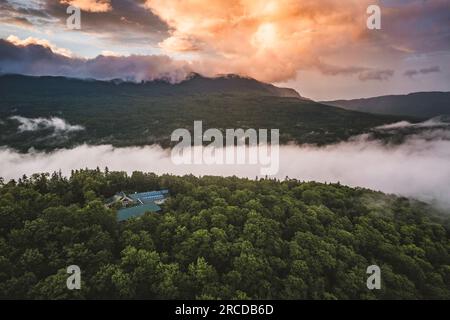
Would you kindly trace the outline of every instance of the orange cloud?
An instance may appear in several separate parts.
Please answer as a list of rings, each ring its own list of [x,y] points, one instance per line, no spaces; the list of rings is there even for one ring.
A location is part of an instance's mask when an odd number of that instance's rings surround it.
[[[39,45],[48,48],[54,53],[62,55],[68,57],[72,57],[73,55],[71,51],[67,49],[63,48],[60,48],[46,40],[47,39],[40,39],[32,37],[28,37],[28,38],[22,40],[16,36],[14,35],[10,35],[5,39],[9,42],[17,46]]]
[[[313,0],[163,0],[147,0],[145,5],[170,26],[170,37],[161,42],[160,46],[166,51],[175,52],[193,51],[199,56],[198,69],[204,73],[241,73],[267,82],[277,82],[295,78],[299,69],[317,67],[318,54],[340,49],[359,39],[366,29],[366,8],[374,0],[347,0],[343,6],[342,1],[328,0],[319,1]]]
[[[60,3],[63,4],[71,5],[79,8],[82,10],[90,12],[107,12],[112,10],[110,0],[60,0]]]

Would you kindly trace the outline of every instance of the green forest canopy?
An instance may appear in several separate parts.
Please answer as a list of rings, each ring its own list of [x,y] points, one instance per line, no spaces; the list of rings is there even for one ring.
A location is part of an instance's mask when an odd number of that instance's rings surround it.
[[[126,173],[95,170],[73,171],[69,179],[59,173],[34,175],[14,181],[0,181],[0,298],[55,299],[75,298],[100,299],[108,298],[121,299],[349,299],[450,299],[449,219],[423,203],[359,188],[351,188],[336,184],[305,183],[295,180],[280,181],[267,179],[257,181],[237,178],[177,176],[135,172],[129,177]],[[103,206],[104,200],[118,191],[135,191],[156,190],[170,188],[171,197],[164,203],[162,213],[149,213],[142,217],[120,223],[116,221],[116,212]],[[66,289],[66,268],[73,263],[82,269],[82,290]],[[382,290],[368,290],[366,286],[366,268],[373,263],[381,267]]]

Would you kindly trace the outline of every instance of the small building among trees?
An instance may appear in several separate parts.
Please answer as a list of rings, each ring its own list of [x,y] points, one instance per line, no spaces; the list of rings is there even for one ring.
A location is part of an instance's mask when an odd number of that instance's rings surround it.
[[[161,210],[159,205],[163,203],[169,195],[169,190],[165,189],[166,190],[153,191],[138,193],[127,194],[124,192],[119,192],[110,198],[106,202],[106,206],[110,208],[115,208],[118,210],[117,215],[117,220],[122,221],[127,220],[133,217],[141,216],[147,212],[157,212]]]

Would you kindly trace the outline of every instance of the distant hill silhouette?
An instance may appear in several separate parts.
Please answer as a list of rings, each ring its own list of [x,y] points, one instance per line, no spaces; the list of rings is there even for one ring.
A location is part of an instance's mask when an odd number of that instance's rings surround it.
[[[346,100],[324,101],[322,103],[329,105],[340,107],[350,110],[379,114],[402,115],[426,118],[430,118],[440,115],[446,115],[450,114],[450,92],[418,92],[405,95],[391,95],[369,98]]]

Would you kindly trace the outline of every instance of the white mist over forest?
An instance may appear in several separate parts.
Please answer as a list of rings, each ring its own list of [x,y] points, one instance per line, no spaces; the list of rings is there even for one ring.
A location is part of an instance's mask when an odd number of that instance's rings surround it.
[[[349,141],[323,147],[311,146],[280,146],[280,168],[276,177],[282,179],[286,177],[307,181],[330,182],[339,182],[346,185],[364,187],[385,192],[411,197],[434,203],[442,207],[450,208],[450,135],[448,130],[431,130],[411,136],[399,145],[386,145],[379,141],[369,139],[365,136],[360,136]],[[109,145],[82,145],[71,149],[62,149],[47,153],[34,151],[22,154],[8,148],[0,148],[0,176],[7,180],[20,178],[24,174],[29,175],[39,172],[51,172],[61,170],[63,174],[69,175],[72,169],[89,168],[96,168],[126,171],[130,173],[134,171],[154,172],[158,174],[169,173],[179,175],[189,174],[200,175],[214,175],[247,177],[253,179],[259,176],[260,167],[256,165],[176,165],[172,162],[170,151],[157,146],[115,148]]]

